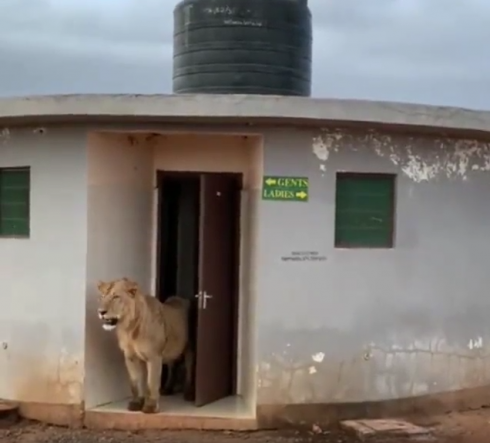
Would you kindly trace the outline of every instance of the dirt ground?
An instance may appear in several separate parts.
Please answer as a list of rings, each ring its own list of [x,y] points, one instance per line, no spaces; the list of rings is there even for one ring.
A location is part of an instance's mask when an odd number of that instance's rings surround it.
[[[315,443],[355,443],[359,441],[356,437],[335,428],[329,429],[321,429],[315,426],[310,430],[266,431],[241,433],[229,432],[193,431],[146,431],[136,432],[76,430],[50,426],[28,421],[21,421],[16,423],[0,423],[0,442],[5,443],[182,443]],[[418,441],[428,441],[436,443],[488,443],[490,439],[490,408],[460,413],[453,413],[441,416],[413,419],[414,423],[430,427],[433,431],[431,436]],[[403,438],[374,438],[374,442],[407,443],[414,440]]]

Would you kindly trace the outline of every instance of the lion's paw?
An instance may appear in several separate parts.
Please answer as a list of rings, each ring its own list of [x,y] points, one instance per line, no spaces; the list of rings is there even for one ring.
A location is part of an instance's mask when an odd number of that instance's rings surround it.
[[[128,402],[127,409],[127,410],[132,411],[141,411],[144,405],[144,399],[142,398],[138,399],[132,399]]]
[[[152,400],[146,400],[143,406],[142,411],[143,413],[150,414],[157,413],[159,408],[158,408],[158,403]]]

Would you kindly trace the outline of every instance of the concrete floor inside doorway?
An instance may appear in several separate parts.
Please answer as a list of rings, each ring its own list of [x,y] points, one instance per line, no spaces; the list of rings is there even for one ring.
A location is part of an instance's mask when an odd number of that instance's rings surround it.
[[[255,414],[255,409],[241,396],[230,396],[200,407],[196,407],[191,403],[184,400],[181,395],[160,397],[160,412],[156,414],[144,414],[140,412],[131,412],[127,410],[128,399],[109,403],[87,410],[85,414],[85,422],[88,428],[105,429],[117,429],[129,431],[134,431],[148,429],[191,429],[210,430],[227,429],[237,431],[249,431],[258,429]]]
[[[183,399],[181,395],[170,396],[162,397],[160,401],[161,409],[161,414],[167,415],[180,416],[210,417],[219,418],[242,419],[254,419],[253,409],[249,407],[241,396],[230,396],[198,408]],[[126,412],[126,405],[128,400],[124,400],[119,402],[113,402],[93,409],[93,411],[108,412],[117,412],[122,413]]]

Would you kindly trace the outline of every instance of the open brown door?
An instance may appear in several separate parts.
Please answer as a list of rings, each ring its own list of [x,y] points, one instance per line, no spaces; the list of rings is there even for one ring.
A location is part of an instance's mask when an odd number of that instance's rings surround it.
[[[233,306],[234,274],[234,250],[236,210],[235,204],[238,193],[235,177],[221,174],[203,174],[201,180],[200,231],[199,262],[199,278],[197,336],[195,376],[195,406],[202,406],[230,395],[232,391],[234,316]]]

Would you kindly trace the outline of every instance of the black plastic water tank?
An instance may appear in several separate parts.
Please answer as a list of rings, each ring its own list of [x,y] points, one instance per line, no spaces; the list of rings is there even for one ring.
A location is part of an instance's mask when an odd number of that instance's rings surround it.
[[[311,16],[306,0],[183,0],[174,8],[173,92],[178,93],[213,93],[281,95],[296,96],[311,96],[312,29]]]

